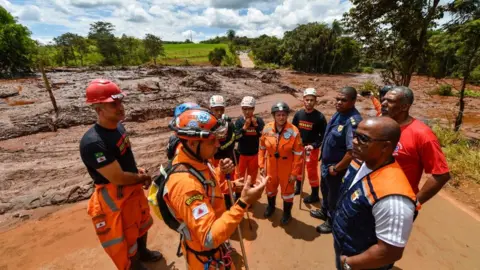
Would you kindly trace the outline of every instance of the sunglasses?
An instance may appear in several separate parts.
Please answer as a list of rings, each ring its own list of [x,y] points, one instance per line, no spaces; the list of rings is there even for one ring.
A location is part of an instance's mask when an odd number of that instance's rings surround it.
[[[371,142],[378,141],[388,141],[390,140],[382,139],[375,139],[368,136],[364,134],[358,133],[355,131],[353,131],[353,137],[357,139],[360,144],[367,144]]]

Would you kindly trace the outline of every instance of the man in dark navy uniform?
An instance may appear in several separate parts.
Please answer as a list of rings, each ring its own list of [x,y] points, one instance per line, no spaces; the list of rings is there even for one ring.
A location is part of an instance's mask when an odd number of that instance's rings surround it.
[[[321,157],[321,190],[323,199],[321,209],[309,211],[312,216],[326,221],[316,228],[317,232],[322,233],[331,233],[331,218],[335,209],[338,198],[340,186],[347,169],[352,159],[353,137],[353,133],[362,119],[361,115],[355,107],[357,92],[355,88],[351,87],[344,87],[338,93],[336,97],[336,108],[337,112],[333,115],[327,126],[322,146]]]

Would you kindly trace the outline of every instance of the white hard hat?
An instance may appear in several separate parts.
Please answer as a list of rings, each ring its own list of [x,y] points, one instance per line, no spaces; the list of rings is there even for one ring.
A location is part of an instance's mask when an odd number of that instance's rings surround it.
[[[307,88],[306,90],[305,88],[303,95],[304,97],[310,95],[317,96],[316,89],[312,88]]]
[[[225,100],[223,96],[217,95],[213,95],[210,99],[210,106],[211,108],[218,107],[225,107]]]
[[[242,99],[241,103],[241,107],[255,107],[256,102],[254,98],[251,96],[246,96]]]

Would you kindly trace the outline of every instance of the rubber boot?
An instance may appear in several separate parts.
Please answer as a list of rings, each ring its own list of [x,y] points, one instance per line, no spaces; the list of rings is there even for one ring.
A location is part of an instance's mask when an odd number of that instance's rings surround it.
[[[160,252],[156,251],[152,251],[148,249],[147,250],[146,244],[147,246],[147,237],[148,233],[145,233],[143,236],[137,239],[138,251],[137,253],[139,256],[140,261],[147,262],[153,262],[161,260],[163,256]]]
[[[273,212],[274,214],[276,207],[275,209],[276,196],[272,196],[274,197],[267,197],[268,201],[268,205],[264,213],[264,217],[267,218],[273,215]]]
[[[281,219],[281,225],[286,225],[290,222],[292,217],[291,215],[291,211],[293,206],[293,202],[286,202],[284,201],[283,205],[284,210],[283,215]]]
[[[330,218],[326,218],[328,219],[322,224],[316,227],[316,231],[319,233],[324,234],[328,234],[332,233],[331,220]]]
[[[312,187],[312,191],[311,195],[308,196],[303,199],[304,203],[306,204],[310,204],[315,203],[320,201],[319,194],[319,187]]]
[[[295,190],[295,195],[300,195],[301,191],[301,186],[302,182],[298,180],[296,181]]]
[[[141,261],[139,257],[139,253],[137,250],[137,252],[134,256],[129,259],[131,259],[131,263],[130,268],[129,270],[148,270],[148,269]]]

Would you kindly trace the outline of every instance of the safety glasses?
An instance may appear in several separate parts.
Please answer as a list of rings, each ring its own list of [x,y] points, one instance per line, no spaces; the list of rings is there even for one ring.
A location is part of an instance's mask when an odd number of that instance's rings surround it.
[[[364,134],[359,133],[355,131],[353,131],[353,137],[357,139],[360,144],[367,144],[371,142],[378,141],[387,141],[389,140],[383,139],[375,139],[368,136]]]

